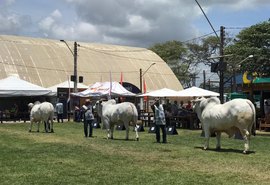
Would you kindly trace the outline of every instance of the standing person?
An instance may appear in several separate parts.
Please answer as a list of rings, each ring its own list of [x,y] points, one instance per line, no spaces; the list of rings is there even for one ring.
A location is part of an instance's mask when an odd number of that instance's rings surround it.
[[[159,144],[160,142],[160,127],[162,131],[163,143],[167,143],[166,126],[165,115],[164,110],[162,104],[160,104],[159,100],[156,100],[156,101],[153,106],[154,110],[155,121],[156,133],[156,140]]]
[[[62,123],[63,123],[63,103],[62,103],[58,101],[58,104],[57,102],[55,109],[57,114],[57,118],[58,124],[60,122],[60,118]]]
[[[178,112],[179,108],[176,100],[175,100],[172,106],[172,114],[174,117],[178,115]]]
[[[84,123],[84,133],[85,137],[92,137],[93,130],[93,126],[92,123],[94,119],[93,108],[91,104],[91,103],[90,99],[86,99],[85,104],[83,107],[84,109],[83,115]],[[89,128],[89,136],[88,133],[88,126]]]

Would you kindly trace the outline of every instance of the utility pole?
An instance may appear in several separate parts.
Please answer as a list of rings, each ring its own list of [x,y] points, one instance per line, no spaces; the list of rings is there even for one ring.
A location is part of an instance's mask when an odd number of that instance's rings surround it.
[[[223,103],[224,103],[224,71],[226,67],[226,64],[224,62],[224,44],[225,28],[226,27],[222,26],[220,28],[220,57],[221,55],[219,63],[220,79],[219,88],[220,98],[220,102]]]
[[[77,93],[77,85],[78,81],[77,72],[77,42],[74,42],[74,93]]]
[[[143,93],[142,86],[142,75],[143,77],[142,72],[142,70],[141,67],[139,73],[140,71],[140,89],[141,93]]]
[[[203,89],[206,89],[206,73],[204,69],[203,72]]]

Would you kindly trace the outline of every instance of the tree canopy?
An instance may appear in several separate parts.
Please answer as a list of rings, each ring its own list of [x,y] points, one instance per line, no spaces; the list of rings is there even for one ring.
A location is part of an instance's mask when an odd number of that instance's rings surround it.
[[[255,72],[260,76],[270,76],[270,21],[266,21],[244,29],[233,39],[228,33],[226,33],[225,40],[224,55],[228,55],[231,57],[226,57],[225,60],[228,64],[227,70],[225,72],[225,81],[231,77],[235,71],[247,71],[252,73]],[[149,48],[151,50],[158,54],[171,68],[184,87],[194,85],[194,81],[199,72],[197,68],[198,64],[203,64],[209,66],[214,62],[219,62],[208,59],[214,55],[218,56],[220,47],[220,39],[214,36],[209,36],[194,43],[184,43],[174,40],[156,44]]]
[[[236,37],[232,44],[225,48],[225,54],[232,54],[232,57],[228,59],[229,64],[234,65],[241,63],[241,67],[240,69],[244,71],[255,72],[260,76],[270,76],[270,21],[266,21],[242,30]],[[248,59],[251,54],[254,57]]]

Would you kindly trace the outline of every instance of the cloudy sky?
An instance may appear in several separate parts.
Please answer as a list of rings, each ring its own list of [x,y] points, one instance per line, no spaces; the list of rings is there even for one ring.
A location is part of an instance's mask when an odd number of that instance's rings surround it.
[[[0,0],[0,34],[17,35],[46,38],[72,40],[88,42],[93,42],[144,47],[148,47],[154,44],[170,40],[177,40],[184,41],[213,32],[200,10],[195,0]],[[216,30],[222,25],[229,28],[225,30],[234,34],[240,30],[235,29],[249,26],[270,19],[270,0],[198,0]]]
[[[0,34],[27,36],[60,40],[60,39],[85,42],[92,42],[142,47],[148,47],[154,44],[172,40],[187,41],[201,36],[213,32],[207,21],[202,13],[195,0],[0,0]],[[270,19],[270,0],[197,0],[200,4],[211,22],[215,30],[219,30],[220,26],[225,26],[225,31],[233,35],[237,34],[241,29]],[[200,66],[198,83],[202,82],[202,69]],[[209,68],[207,68],[207,78],[213,78]]]

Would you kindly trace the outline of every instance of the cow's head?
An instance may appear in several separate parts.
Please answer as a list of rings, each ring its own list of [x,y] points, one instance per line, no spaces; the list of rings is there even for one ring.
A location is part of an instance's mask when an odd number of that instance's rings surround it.
[[[35,105],[33,103],[29,103],[28,105],[28,109],[30,112],[33,107]]]
[[[98,102],[97,100],[94,106],[96,110],[98,115],[101,116],[102,114],[102,100],[98,100]]]
[[[203,97],[199,97],[201,98],[198,98],[194,100],[193,101],[193,111],[197,113],[198,117],[200,117],[202,112],[207,104],[207,99]]]

